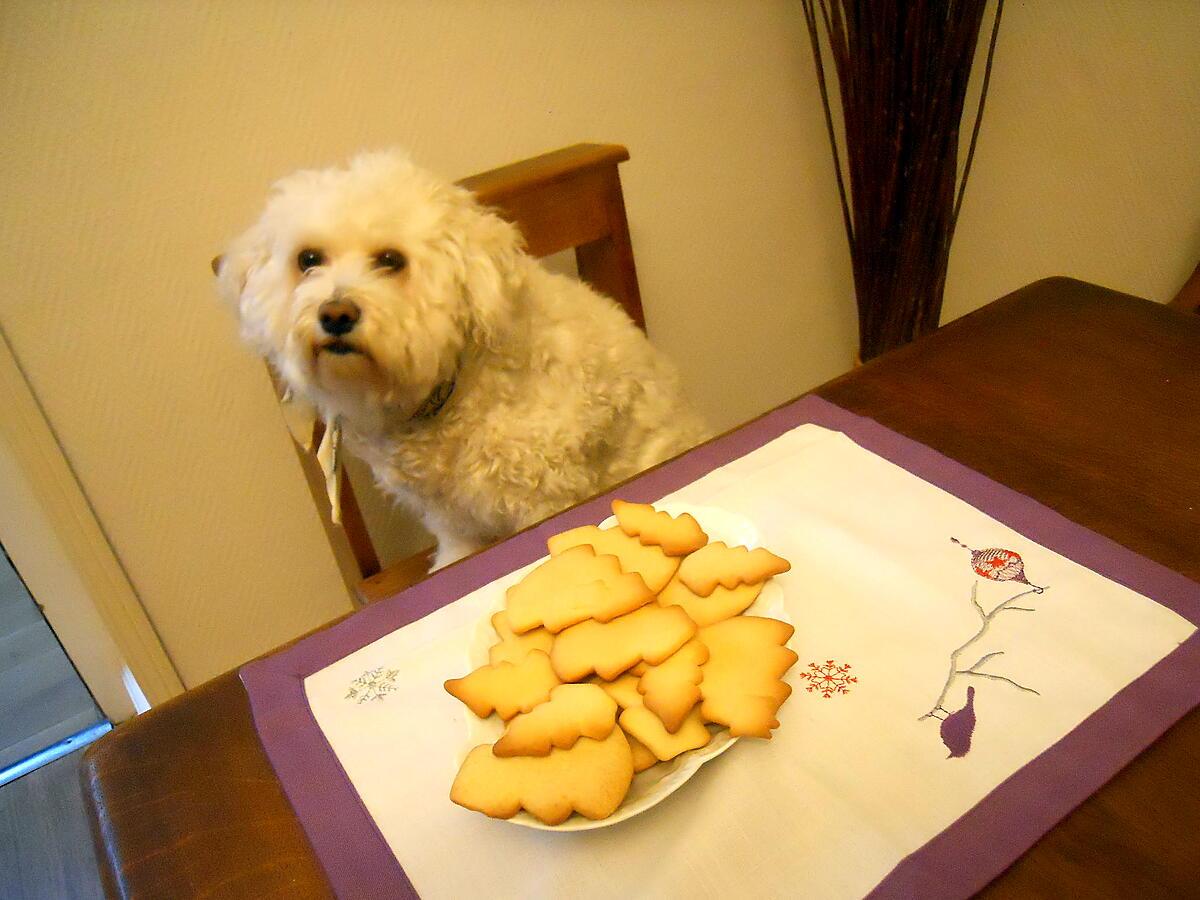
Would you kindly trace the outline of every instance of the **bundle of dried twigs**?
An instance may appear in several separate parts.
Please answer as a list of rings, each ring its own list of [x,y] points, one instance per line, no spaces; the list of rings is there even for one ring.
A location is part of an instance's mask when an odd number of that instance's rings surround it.
[[[960,125],[986,3],[979,0],[802,0],[828,128],[852,263],[859,318],[861,358],[865,361],[938,327],[950,248],[979,132],[1004,1],[997,2],[977,112],[961,180],[957,175]],[[849,201],[830,105],[819,28],[823,23],[841,94]]]

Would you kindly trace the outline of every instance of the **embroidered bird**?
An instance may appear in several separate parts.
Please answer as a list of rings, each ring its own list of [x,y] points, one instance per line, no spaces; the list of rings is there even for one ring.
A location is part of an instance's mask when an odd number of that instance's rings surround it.
[[[976,574],[986,579],[999,582],[1014,581],[1027,585],[1036,593],[1041,594],[1045,589],[1029,582],[1024,573],[1024,563],[1021,556],[1014,551],[1000,548],[990,548],[982,550],[974,550],[951,536],[951,541],[967,550],[971,555],[971,565]]]
[[[949,713],[942,721],[940,727],[940,735],[944,744],[950,751],[949,758],[961,758],[970,750],[972,736],[976,722],[974,706],[975,687],[967,686],[967,703],[959,710]]]

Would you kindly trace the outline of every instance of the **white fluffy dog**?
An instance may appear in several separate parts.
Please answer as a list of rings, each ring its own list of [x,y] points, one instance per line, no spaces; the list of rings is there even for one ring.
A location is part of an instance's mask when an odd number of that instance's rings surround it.
[[[380,486],[418,514],[438,541],[435,568],[447,564],[695,445],[707,432],[682,396],[676,373],[616,304],[577,280],[550,273],[524,252],[517,229],[477,203],[469,192],[424,172],[398,153],[360,155],[344,168],[298,172],[276,183],[260,219],[219,258],[219,290],[239,311],[243,337],[328,421],[339,420],[347,446],[370,465]]]

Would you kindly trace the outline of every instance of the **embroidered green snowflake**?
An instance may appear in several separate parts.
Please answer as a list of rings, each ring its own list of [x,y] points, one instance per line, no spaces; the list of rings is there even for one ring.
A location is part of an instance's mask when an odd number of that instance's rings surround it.
[[[394,670],[378,667],[366,671],[351,682],[347,694],[344,699],[353,700],[360,704],[374,700],[381,700],[386,695],[396,691],[395,680],[399,674],[398,670]]]

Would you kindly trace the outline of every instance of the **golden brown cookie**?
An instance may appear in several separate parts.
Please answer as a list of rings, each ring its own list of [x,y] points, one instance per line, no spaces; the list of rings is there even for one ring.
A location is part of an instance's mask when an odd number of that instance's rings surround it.
[[[502,610],[495,613],[491,618],[491,623],[500,640],[489,648],[489,663],[494,666],[502,662],[519,663],[533,650],[540,650],[548,654],[553,644],[554,636],[544,628],[537,628],[520,635],[515,634],[509,625],[506,611]]]
[[[652,505],[630,503],[620,500],[613,500],[612,508],[620,527],[628,536],[638,538],[643,545],[659,546],[666,555],[673,557],[684,556],[704,546],[709,539],[694,517],[687,513],[674,517],[665,512],[656,511]]]
[[[639,678],[628,673],[610,682],[595,682],[611,696],[623,710],[618,718],[618,723],[630,737],[645,745],[656,760],[668,760],[682,752],[704,746],[710,741],[711,734],[704,726],[698,707],[692,707],[675,733],[668,732],[660,718],[645,707],[644,698],[638,689]]]
[[[635,774],[640,773],[652,767],[659,761],[655,755],[643,744],[626,732],[626,738],[629,744],[632,755],[634,770]]]
[[[590,619],[606,622],[632,611],[654,599],[654,594],[638,574],[623,572],[617,558],[611,555],[599,555],[588,545],[581,544],[553,557],[530,572],[517,584],[506,591],[506,609],[508,622],[513,632],[520,635],[543,625],[550,633],[557,633],[570,625]]]
[[[732,589],[717,585],[709,596],[702,597],[694,593],[684,585],[678,573],[658,596],[658,603],[663,606],[678,605],[701,627],[741,614],[753,604],[765,586],[765,582],[739,585]]]
[[[594,820],[606,818],[618,809],[628,790],[634,773],[631,749],[622,730],[615,727],[603,741],[581,738],[568,750],[553,749],[547,756],[498,757],[489,745],[476,746],[469,754],[460,769],[451,789],[452,802],[495,818],[510,818],[523,808],[549,826],[560,824],[574,812]]]
[[[706,727],[698,709],[694,708],[685,718],[675,733],[668,732],[659,718],[643,705],[623,710],[619,718],[620,727],[640,742],[660,761],[667,761],[684,752],[706,746],[711,739],[711,734]]]
[[[659,546],[644,546],[638,539],[630,537],[619,527],[604,529],[592,525],[576,528],[551,537],[547,542],[550,554],[556,557],[577,546],[591,546],[596,554],[612,555],[618,558],[623,572],[640,574],[648,587],[655,593],[664,588],[679,566],[680,558],[667,556]]]
[[[770,738],[772,729],[778,727],[777,711],[793,690],[780,678],[797,661],[797,655],[784,645],[794,632],[793,626],[775,619],[745,616],[738,616],[700,629],[698,636],[709,650],[709,658],[702,668],[703,679],[699,686],[702,699],[700,710],[704,720],[729,726],[731,735]]]
[[[725,543],[718,541],[709,544],[686,557],[679,568],[678,574],[681,581],[690,591],[701,597],[709,597],[718,585],[732,590],[741,584],[758,584],[773,576],[790,570],[790,562],[761,547],[751,550],[742,546],[729,548]]]
[[[617,703],[598,686],[586,684],[561,684],[552,690],[548,701],[523,714],[514,717],[508,724],[504,734],[492,747],[496,756],[545,756],[554,748],[565,750],[571,748],[582,737],[603,741],[616,725]]]
[[[679,607],[663,607],[653,604],[606,623],[590,620],[571,626],[558,634],[551,652],[551,662],[561,681],[579,681],[594,673],[606,680],[612,680],[638,662],[644,660],[653,665],[660,663],[676,651],[696,633],[696,626]]]
[[[520,713],[527,712],[548,699],[553,688],[561,682],[554,673],[548,654],[539,650],[533,650],[519,663],[502,662],[497,665],[481,666],[463,678],[447,680],[444,685],[446,691],[464,703],[480,718],[486,718],[494,711],[505,721]]]
[[[589,680],[590,683],[596,684],[600,687],[622,708],[626,708],[643,705],[643,699],[638,689],[639,677],[629,673],[626,673],[611,681],[605,681],[597,676]]]
[[[694,638],[660,664],[649,668],[640,679],[638,685],[644,705],[660,719],[667,732],[675,735],[700,698],[699,685],[702,679],[702,665],[709,659],[709,652],[702,642]]]

